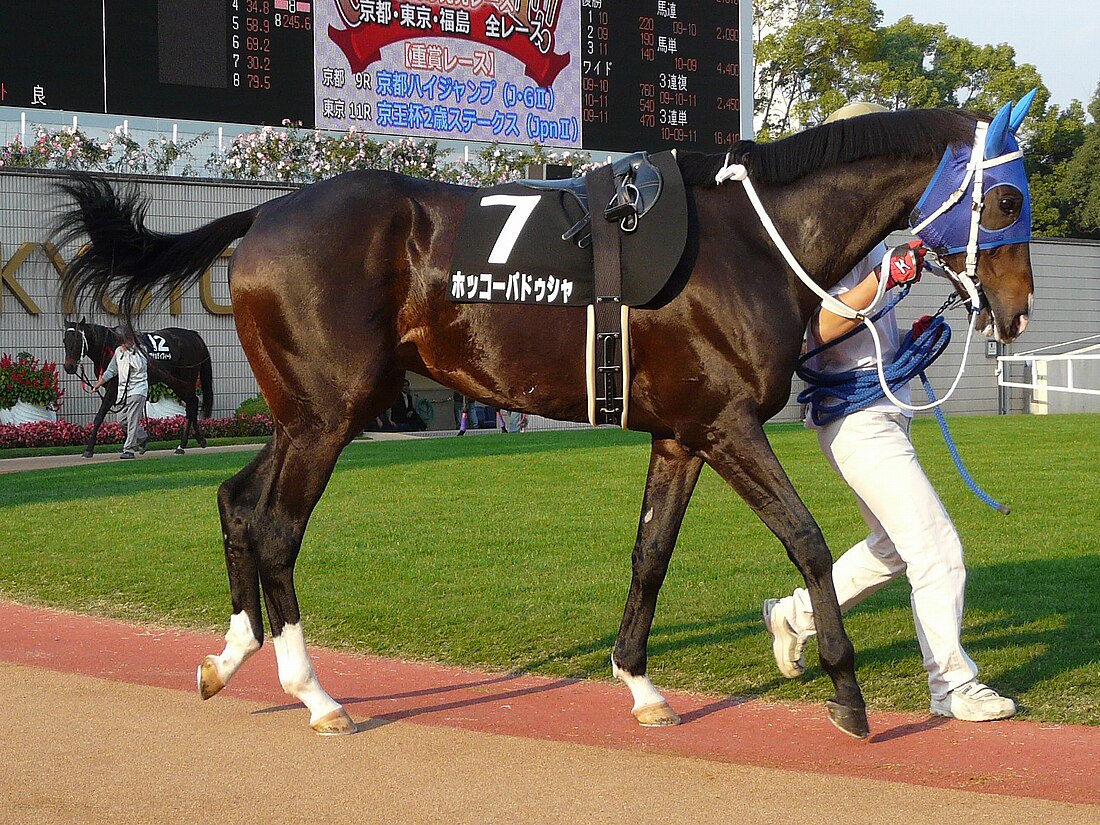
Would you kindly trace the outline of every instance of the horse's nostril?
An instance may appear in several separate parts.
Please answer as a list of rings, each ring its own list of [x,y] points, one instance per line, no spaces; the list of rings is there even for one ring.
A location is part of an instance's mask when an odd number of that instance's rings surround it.
[[[1028,324],[1029,318],[1027,314],[1022,314],[1017,317],[1014,326],[1014,334],[1017,336],[1022,335]]]

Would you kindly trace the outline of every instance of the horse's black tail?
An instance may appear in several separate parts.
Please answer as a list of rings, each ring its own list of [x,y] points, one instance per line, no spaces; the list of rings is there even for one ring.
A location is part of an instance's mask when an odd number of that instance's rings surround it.
[[[176,286],[185,287],[195,282],[232,241],[243,236],[251,227],[259,207],[225,216],[197,229],[177,235],[162,234],[145,228],[146,199],[135,191],[118,195],[107,180],[84,173],[74,173],[57,187],[76,203],[74,207],[58,216],[51,238],[58,245],[87,238],[91,241],[71,262],[62,276],[63,295],[76,299],[86,294],[98,303],[111,291],[122,314],[129,319],[145,294],[156,288],[165,296]]]
[[[200,375],[203,403],[202,419],[208,419],[211,417],[213,405],[212,359],[207,351],[207,356],[200,366]]]

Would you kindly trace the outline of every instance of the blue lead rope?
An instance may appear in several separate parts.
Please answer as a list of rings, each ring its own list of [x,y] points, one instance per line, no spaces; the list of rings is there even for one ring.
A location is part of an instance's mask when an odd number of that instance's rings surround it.
[[[879,382],[877,369],[864,369],[833,373],[826,373],[808,368],[807,362],[823,351],[863,331],[861,324],[845,335],[805,354],[799,359],[796,372],[808,385],[797,397],[798,402],[809,404],[811,419],[815,425],[822,426],[865,407],[886,396]],[[943,353],[950,341],[951,329],[942,315],[937,314],[926,329],[917,337],[910,331],[903,336],[893,363],[883,366],[883,372],[891,391],[896,391],[916,377],[920,378],[930,402],[936,402],[936,397],[924,371]],[[977,485],[965,467],[950,433],[941,407],[936,407],[934,411],[950,455],[960,475],[974,494],[990,507],[1004,514],[1010,513],[1010,508],[994,499]],[[886,306],[871,318],[874,323],[908,294],[909,288],[904,286]]]

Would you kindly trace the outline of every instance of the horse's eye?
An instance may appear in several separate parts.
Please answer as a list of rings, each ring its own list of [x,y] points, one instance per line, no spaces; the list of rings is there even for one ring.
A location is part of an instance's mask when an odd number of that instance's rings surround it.
[[[999,203],[1001,210],[1008,214],[1015,214],[1018,210],[1018,206],[1015,199],[1007,198],[1002,198]]]

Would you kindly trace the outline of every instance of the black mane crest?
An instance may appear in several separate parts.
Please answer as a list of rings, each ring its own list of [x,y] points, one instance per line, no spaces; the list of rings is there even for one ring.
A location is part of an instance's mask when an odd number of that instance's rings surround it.
[[[746,166],[754,179],[765,183],[788,184],[820,169],[873,157],[919,158],[940,156],[948,144],[970,143],[973,135],[972,117],[957,110],[937,109],[919,109],[871,114],[821,125],[772,143],[741,141],[731,147],[728,154],[732,160]],[[685,184],[697,186],[714,185],[714,176],[725,163],[726,153],[711,154],[686,151],[677,153]]]

